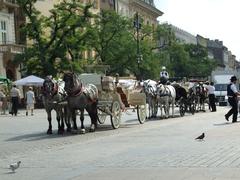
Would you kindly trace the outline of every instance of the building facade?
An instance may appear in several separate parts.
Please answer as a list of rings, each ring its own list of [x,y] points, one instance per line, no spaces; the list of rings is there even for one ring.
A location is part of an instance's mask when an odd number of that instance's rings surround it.
[[[12,80],[16,80],[20,78],[20,66],[13,63],[14,56],[19,53],[22,53],[24,50],[25,39],[24,37],[20,32],[20,27],[25,21],[25,19],[21,12],[20,7],[16,4],[15,0],[0,0],[0,75],[6,76],[8,78]]]
[[[179,43],[186,44],[195,44],[195,45],[197,44],[197,40],[196,36],[195,36],[188,32],[173,25],[168,26],[170,27],[172,31],[175,35],[176,38]]]
[[[115,0],[116,5],[114,6],[116,7],[115,9],[118,14],[131,18],[133,18],[137,12],[143,20],[143,23],[149,25],[153,27],[156,27],[159,22],[158,22],[157,18],[163,15],[163,12],[157,9],[155,5],[153,0]]]

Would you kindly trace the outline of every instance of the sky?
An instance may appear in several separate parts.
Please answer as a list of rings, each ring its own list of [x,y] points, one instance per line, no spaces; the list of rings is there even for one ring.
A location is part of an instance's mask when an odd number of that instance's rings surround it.
[[[198,34],[206,38],[213,39],[211,40],[217,39],[221,40],[226,47],[236,56],[237,60],[240,60],[240,21],[236,18],[240,17],[240,9],[239,11],[240,4],[240,0],[154,0],[156,7],[164,13],[159,19],[160,23],[167,22],[180,28],[194,35]]]

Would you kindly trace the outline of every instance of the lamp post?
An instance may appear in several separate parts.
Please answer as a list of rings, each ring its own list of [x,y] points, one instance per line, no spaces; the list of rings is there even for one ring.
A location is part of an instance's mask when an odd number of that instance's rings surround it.
[[[142,56],[140,52],[140,43],[139,32],[141,28],[141,24],[138,12],[137,12],[135,16],[134,25],[135,29],[136,27],[137,37],[137,57],[138,73],[138,80],[142,81],[141,80],[143,79],[140,78],[141,74],[140,69],[140,64],[142,60]]]

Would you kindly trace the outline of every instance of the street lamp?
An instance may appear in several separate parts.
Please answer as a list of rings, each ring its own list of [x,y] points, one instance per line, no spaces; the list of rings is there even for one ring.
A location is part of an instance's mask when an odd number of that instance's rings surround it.
[[[138,12],[135,14],[134,25],[135,29],[136,27],[137,37],[137,56],[138,72],[138,77],[139,79],[137,80],[141,80],[140,76],[141,76],[140,68],[140,64],[143,58],[140,52],[140,43],[139,32],[141,28],[141,24],[140,19]]]

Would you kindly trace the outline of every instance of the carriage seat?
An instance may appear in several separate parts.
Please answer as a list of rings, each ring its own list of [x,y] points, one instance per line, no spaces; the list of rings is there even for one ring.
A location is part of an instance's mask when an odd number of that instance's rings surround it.
[[[119,87],[116,88],[117,92],[118,94],[119,92],[122,101],[125,106],[125,107],[129,107],[128,100],[127,101],[127,96],[126,92],[123,91],[122,87],[117,86]]]

